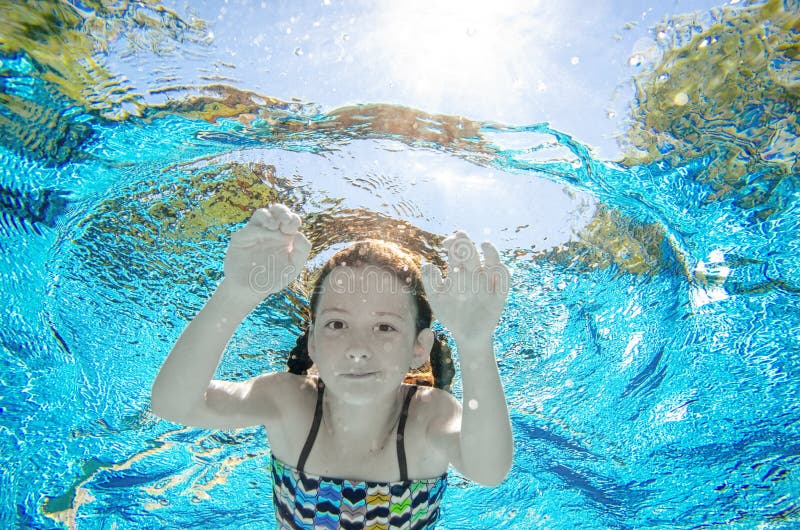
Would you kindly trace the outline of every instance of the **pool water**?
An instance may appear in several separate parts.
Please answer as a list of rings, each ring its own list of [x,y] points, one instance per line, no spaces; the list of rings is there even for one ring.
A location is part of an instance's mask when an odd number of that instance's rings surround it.
[[[257,206],[280,201],[303,215],[316,264],[345,242],[369,236],[397,240],[435,262],[441,259],[441,240],[455,227],[496,242],[513,274],[513,286],[495,341],[513,424],[517,454],[508,481],[496,488],[482,488],[451,472],[440,528],[794,528],[800,526],[800,366],[798,152],[800,77],[797,2],[736,5],[699,18],[666,20],[655,31],[671,32],[650,68],[634,78],[629,120],[619,139],[624,155],[614,162],[600,157],[581,139],[543,122],[525,126],[452,115],[397,104],[363,101],[337,108],[261,95],[226,84],[174,88],[174,96],[161,102],[138,100],[125,89],[124,80],[90,54],[77,62],[60,62],[58,41],[79,55],[92,32],[139,20],[139,29],[158,30],[186,47],[202,40],[202,28],[151,1],[119,13],[95,3],[16,6],[0,25],[0,130],[0,218],[4,314],[0,338],[0,526],[4,528],[268,528],[274,525],[267,443],[262,429],[221,432],[185,428],[159,419],[149,412],[149,387],[174,341],[220,280],[226,241]],[[238,380],[283,367],[301,322],[304,293],[299,284],[262,304],[236,331],[217,376]]]

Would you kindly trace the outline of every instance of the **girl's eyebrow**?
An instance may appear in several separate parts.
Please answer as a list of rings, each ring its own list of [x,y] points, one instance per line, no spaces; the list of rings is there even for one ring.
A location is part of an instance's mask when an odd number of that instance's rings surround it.
[[[393,312],[383,311],[375,311],[374,314],[381,317],[385,316],[389,316],[397,318],[402,320],[405,318],[401,315]]]
[[[327,308],[323,309],[320,311],[320,315],[327,313],[333,312],[338,313],[342,313],[346,314],[349,313],[345,310],[337,307],[333,307],[331,308]]]
[[[372,314],[379,317],[384,317],[388,316],[403,320],[407,319],[402,315],[394,312],[388,311],[376,311]],[[350,314],[347,310],[341,308],[335,307],[321,309],[319,315],[321,316],[328,313],[333,313]]]

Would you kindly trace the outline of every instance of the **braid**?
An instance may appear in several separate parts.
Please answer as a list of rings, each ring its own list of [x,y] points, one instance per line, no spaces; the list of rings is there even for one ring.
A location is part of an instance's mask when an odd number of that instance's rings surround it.
[[[307,346],[309,330],[307,325],[302,333],[297,338],[295,346],[290,352],[287,362],[289,372],[298,375],[307,375],[308,370],[312,365],[313,363],[309,356]]]
[[[455,374],[454,365],[452,359],[452,352],[446,340],[437,333],[435,336],[432,349],[430,355],[430,366],[434,381],[434,386],[442,390],[451,391],[452,380]]]

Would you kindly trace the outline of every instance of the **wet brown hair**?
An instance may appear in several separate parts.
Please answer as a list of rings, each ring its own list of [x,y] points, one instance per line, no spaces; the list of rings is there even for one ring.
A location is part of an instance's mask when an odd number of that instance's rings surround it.
[[[333,255],[322,267],[315,281],[311,293],[309,322],[313,320],[326,279],[336,267],[344,266],[357,267],[372,266],[390,273],[399,282],[399,286],[413,297],[416,310],[415,326],[417,333],[431,326],[433,319],[432,311],[423,288],[418,264],[410,254],[394,243],[375,240],[367,240],[354,243]],[[454,374],[451,351],[445,340],[436,334],[430,354],[430,360],[418,369],[412,369],[407,374],[404,382],[418,385],[431,386],[449,391]],[[303,332],[298,338],[296,344],[290,353],[287,363],[290,372],[300,375],[306,375],[313,362],[309,357],[307,348],[308,334],[308,324]]]

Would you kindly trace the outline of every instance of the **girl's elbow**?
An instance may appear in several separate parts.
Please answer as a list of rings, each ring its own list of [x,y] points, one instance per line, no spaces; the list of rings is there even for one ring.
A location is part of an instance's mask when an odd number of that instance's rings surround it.
[[[482,469],[474,469],[470,477],[473,481],[483,486],[490,487],[496,487],[503,483],[509,474],[512,464],[512,460],[510,459],[506,462],[499,462],[492,466],[488,466]]]
[[[150,412],[163,420],[174,422],[176,422],[174,411],[169,408],[163,400],[159,399],[155,396],[151,394],[150,405]]]
[[[504,482],[508,475],[508,471],[507,470],[503,472],[486,473],[481,476],[474,478],[475,482],[483,486],[488,487],[496,487],[500,485]]]
[[[185,412],[176,406],[176,400],[170,397],[168,394],[160,392],[158,388],[152,388],[150,398],[150,412],[161,419],[175,423],[185,423]]]

